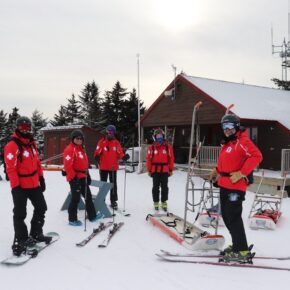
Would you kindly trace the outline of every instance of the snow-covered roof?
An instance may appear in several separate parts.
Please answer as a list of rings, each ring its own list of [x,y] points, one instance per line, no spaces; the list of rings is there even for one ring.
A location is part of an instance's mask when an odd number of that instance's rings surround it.
[[[231,111],[241,118],[247,119],[268,120],[277,121],[290,130],[290,91],[257,86],[218,80],[189,76],[182,74],[184,78],[221,104],[225,107],[227,107],[231,104],[235,104]]]
[[[63,130],[76,129],[80,129],[84,127],[84,125],[76,125],[60,126],[52,126],[49,122],[49,125],[45,127],[41,128],[41,131],[45,131],[58,130]]]

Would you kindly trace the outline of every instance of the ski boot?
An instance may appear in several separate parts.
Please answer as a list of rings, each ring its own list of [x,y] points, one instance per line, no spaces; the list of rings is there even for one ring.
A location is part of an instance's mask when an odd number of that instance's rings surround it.
[[[33,248],[36,244],[35,240],[30,237],[23,241],[18,241],[16,238],[12,246],[13,255],[17,256],[18,257],[24,254],[25,255],[31,255],[32,257],[36,257],[38,253],[38,251],[37,250]]]
[[[118,203],[116,201],[111,203],[111,208],[115,210],[118,210]]]
[[[106,215],[102,214],[99,210],[96,215],[93,219],[90,220],[90,222],[94,222],[104,218],[105,216]]]
[[[232,252],[228,252],[219,260],[226,263],[231,263],[248,264],[253,264],[252,260],[255,254],[256,253],[251,253],[250,251],[246,250],[247,251]]]
[[[52,237],[43,235],[41,232],[40,234],[36,234],[31,236],[32,238],[33,239],[34,239],[36,243],[45,242],[45,244],[49,244],[52,240]]]
[[[69,225],[74,226],[82,226],[82,222],[80,220],[76,220],[74,221],[69,221]]]
[[[167,212],[167,201],[163,201],[165,202],[162,202],[161,206],[163,211]]]
[[[220,251],[220,255],[224,256],[225,255],[228,253],[233,252],[233,247],[234,246],[230,245],[229,246],[224,249],[225,250]],[[248,247],[248,251],[250,252],[253,248],[254,245],[252,244]]]
[[[154,202],[154,207],[155,211],[158,211],[159,209],[159,202]]]
[[[13,255],[18,257],[21,256],[21,255],[26,253],[26,247],[25,242],[20,242],[22,241],[15,240],[12,246]]]

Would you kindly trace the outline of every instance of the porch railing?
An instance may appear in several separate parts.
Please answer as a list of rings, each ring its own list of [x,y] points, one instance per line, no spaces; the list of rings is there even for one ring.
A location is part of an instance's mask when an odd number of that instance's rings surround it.
[[[219,146],[202,146],[201,149],[199,156],[199,164],[202,166],[215,166],[217,163],[218,158],[221,147]]]
[[[289,174],[290,168],[290,149],[282,149],[281,154],[281,176],[283,176],[284,172],[288,172]]]

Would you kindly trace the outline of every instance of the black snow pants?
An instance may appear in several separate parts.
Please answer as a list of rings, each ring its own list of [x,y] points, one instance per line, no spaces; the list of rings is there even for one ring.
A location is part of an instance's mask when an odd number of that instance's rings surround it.
[[[235,252],[248,250],[248,247],[246,235],[242,218],[242,203],[245,198],[245,192],[237,190],[226,189],[224,188],[220,188],[221,211],[224,222],[226,226],[230,233],[232,239],[233,251]]]
[[[15,239],[19,241],[25,241],[28,237],[28,232],[27,227],[25,221],[27,214],[27,200],[30,200],[34,208],[33,215],[31,221],[31,226],[30,235],[34,235],[41,234],[44,223],[45,217],[45,213],[47,210],[47,205],[43,194],[39,187],[31,189],[22,189],[21,192],[12,193],[14,206],[13,213],[13,219],[15,235]]]
[[[160,198],[160,186],[161,188],[161,202],[164,202],[168,200],[168,190],[169,192],[168,185],[168,173],[158,172],[154,172],[156,173],[152,173],[153,183],[152,194],[153,198],[153,202],[159,202]]]
[[[86,209],[88,217],[89,220],[93,220],[96,216],[96,213],[94,205],[92,200],[92,196],[89,185],[87,184],[86,179],[87,178],[84,178],[80,179],[76,182],[70,182],[71,194],[71,200],[68,209],[69,221],[74,221],[78,220],[77,215],[78,204],[80,200],[81,194],[85,199]]]

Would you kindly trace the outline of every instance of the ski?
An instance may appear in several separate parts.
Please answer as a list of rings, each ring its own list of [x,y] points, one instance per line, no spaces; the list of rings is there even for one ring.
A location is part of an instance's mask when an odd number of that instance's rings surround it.
[[[34,245],[34,246],[27,248],[27,249],[26,253],[22,254],[19,256],[12,255],[9,257],[1,261],[1,264],[9,266],[19,266],[24,264],[29,261],[29,260],[38,256],[38,254],[51,245],[56,242],[59,238],[59,234],[55,232],[51,232],[44,234],[47,236],[53,237],[52,238],[51,242],[47,244],[44,242],[39,242]]]
[[[124,216],[127,217],[131,216],[131,214],[123,210],[119,209],[115,210],[114,211],[114,212]]]
[[[107,247],[111,239],[114,235],[124,224],[125,223],[122,222],[118,223],[114,223],[112,228],[111,228],[107,237],[102,243],[97,246],[103,248]]]
[[[107,228],[112,225],[112,222],[105,223],[101,222],[97,228],[93,229],[93,232],[86,238],[82,241],[78,243],[76,243],[76,246],[79,247],[83,247],[97,235],[101,232],[105,230]]]
[[[171,257],[175,257],[194,258],[222,258],[223,256],[224,255],[216,254],[204,254],[202,253],[198,254],[190,253],[186,254],[178,253],[174,253],[164,250],[159,250],[161,251],[163,255]],[[256,254],[253,258],[253,259],[257,259],[274,260],[290,260],[290,256],[281,257],[277,256],[256,256]]]
[[[200,260],[191,260],[183,259],[180,257],[172,257],[160,254],[156,254],[161,260],[169,262],[178,263],[185,263],[200,264],[216,266],[232,267],[243,268],[252,268],[268,270],[290,271],[290,268],[279,267],[273,266],[262,265],[250,264],[230,263],[223,262],[219,262]]]

